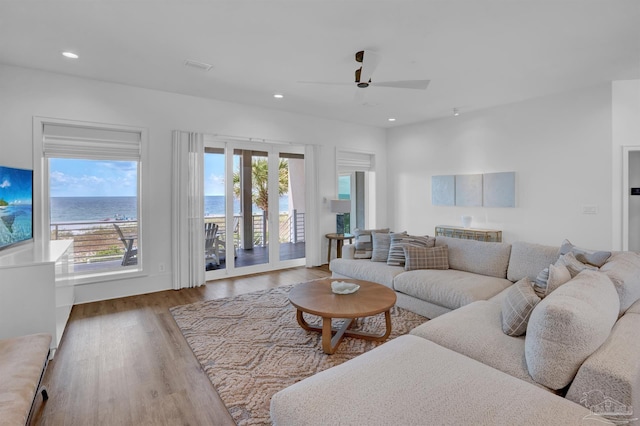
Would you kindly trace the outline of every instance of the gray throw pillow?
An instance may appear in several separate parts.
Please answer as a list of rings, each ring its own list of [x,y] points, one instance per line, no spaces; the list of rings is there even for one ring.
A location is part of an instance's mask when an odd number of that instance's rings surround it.
[[[355,246],[354,259],[370,259],[372,256],[373,244],[372,237],[372,233],[377,232],[389,232],[388,228],[384,229],[373,229],[366,230],[356,229],[354,230],[355,242]]]
[[[403,248],[405,256],[405,269],[406,271],[421,269],[437,269],[444,270],[449,269],[448,256],[448,246],[429,247],[419,247],[411,245],[404,245]]]
[[[595,251],[577,247],[570,242],[569,240],[565,239],[560,248],[560,254],[563,255],[572,252],[578,261],[600,268],[608,260],[612,253],[608,251]]]
[[[525,277],[514,284],[508,289],[505,296],[502,301],[502,329],[505,334],[516,337],[525,334],[530,316],[534,308],[541,300],[534,291],[531,280]]]
[[[391,241],[392,236],[396,234],[390,233],[375,232],[372,234],[373,240],[373,249],[371,259],[371,261],[376,262],[387,262]]]
[[[578,275],[581,271],[586,269],[593,270],[597,270],[598,268],[592,265],[586,264],[578,260],[572,251],[560,256],[555,265],[562,264],[567,267],[570,273],[572,278]]]
[[[409,245],[417,247],[434,247],[436,240],[434,237],[424,236],[414,236],[403,234],[393,234],[391,240],[388,259],[387,260],[387,265],[398,266],[405,266],[405,261],[404,246]]]

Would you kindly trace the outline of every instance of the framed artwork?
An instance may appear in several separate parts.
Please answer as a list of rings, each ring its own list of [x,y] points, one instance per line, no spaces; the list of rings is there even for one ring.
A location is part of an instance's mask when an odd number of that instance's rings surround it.
[[[502,172],[498,173],[490,173],[484,174],[483,185],[483,206],[488,207],[515,207],[515,172]]]
[[[455,205],[455,175],[440,175],[438,176],[432,176],[432,205],[451,206]]]
[[[482,206],[483,198],[483,174],[473,174],[469,175],[455,175],[455,206],[465,206],[469,207],[478,206]]]

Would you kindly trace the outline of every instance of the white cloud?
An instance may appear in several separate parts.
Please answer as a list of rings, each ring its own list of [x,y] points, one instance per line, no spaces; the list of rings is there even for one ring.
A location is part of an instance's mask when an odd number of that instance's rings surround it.
[[[0,188],[6,188],[11,186],[11,182],[10,184],[9,180],[5,179],[0,185]]]

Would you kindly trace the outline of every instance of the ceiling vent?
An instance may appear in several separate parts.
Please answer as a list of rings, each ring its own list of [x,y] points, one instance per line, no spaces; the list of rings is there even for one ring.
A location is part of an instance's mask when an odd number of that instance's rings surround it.
[[[206,72],[207,71],[211,70],[213,67],[213,65],[206,63],[193,60],[186,60],[184,63],[185,66],[194,68],[202,70]]]

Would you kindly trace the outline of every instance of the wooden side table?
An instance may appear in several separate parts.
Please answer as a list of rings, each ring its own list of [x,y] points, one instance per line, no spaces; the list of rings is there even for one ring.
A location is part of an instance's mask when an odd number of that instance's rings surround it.
[[[331,259],[331,253],[332,241],[335,240],[336,242],[336,246],[337,258],[341,258],[342,254],[342,249],[344,240],[349,240],[349,243],[352,243],[354,236],[353,234],[344,234],[330,233],[325,235],[328,240],[328,263]]]

